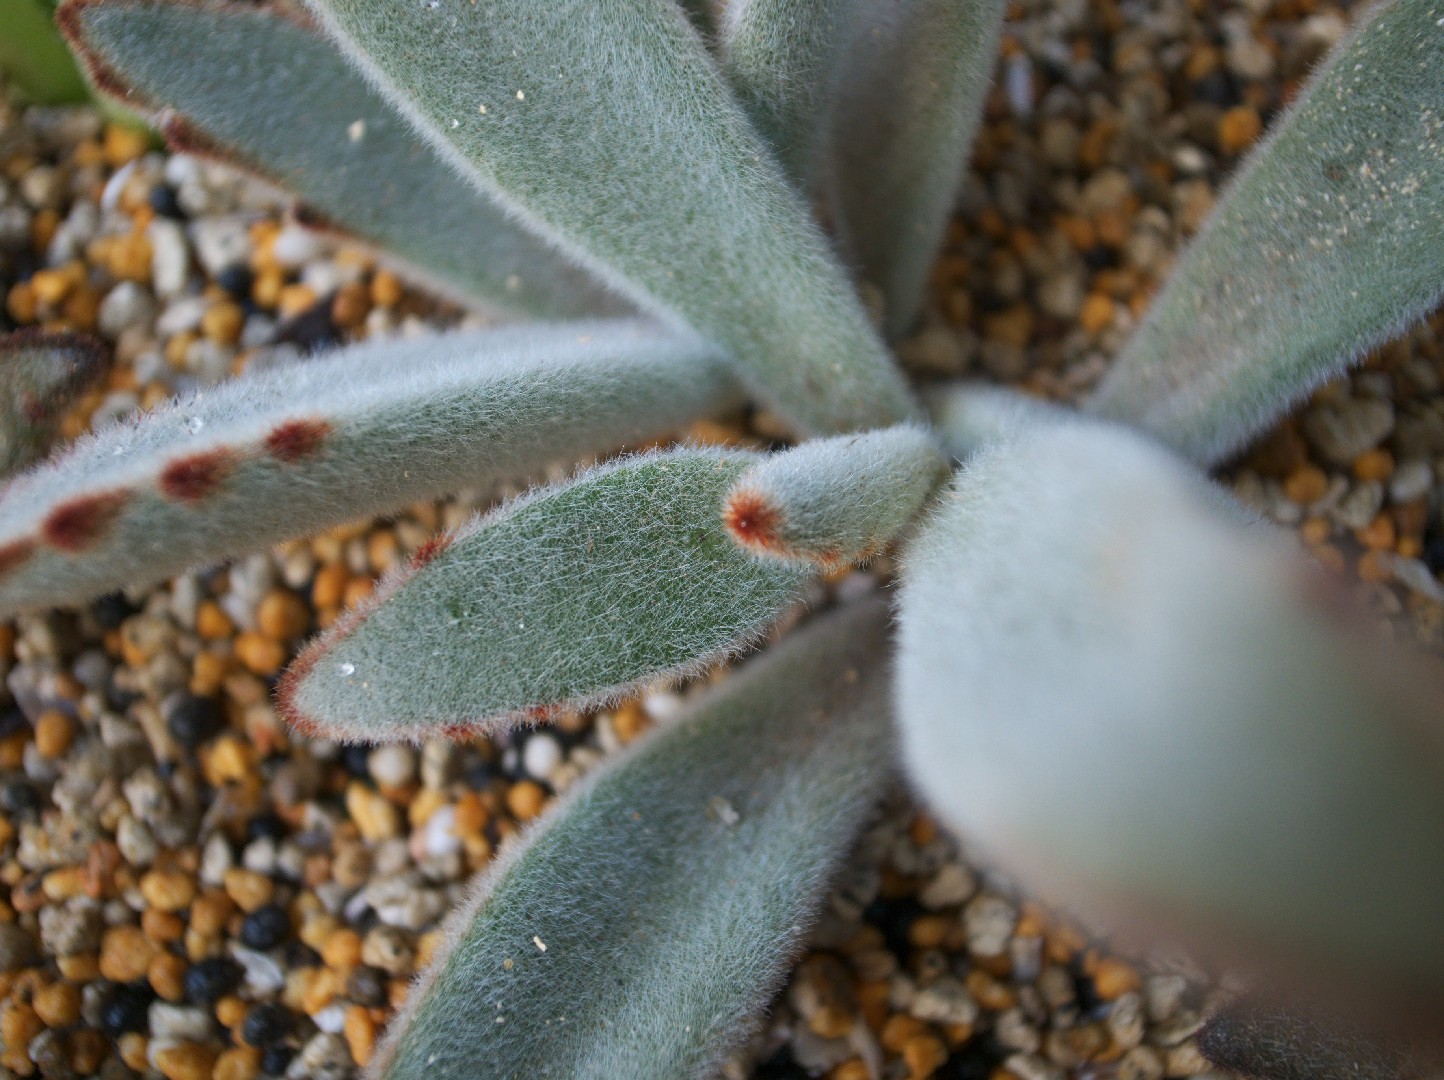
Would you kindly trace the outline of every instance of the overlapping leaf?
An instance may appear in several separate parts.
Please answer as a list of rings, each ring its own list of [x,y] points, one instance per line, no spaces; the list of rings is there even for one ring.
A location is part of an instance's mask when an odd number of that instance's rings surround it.
[[[452,919],[449,944],[416,988],[369,1071],[373,1080],[447,1080],[552,1076],[586,1080],[703,1080],[748,1030],[799,947],[828,880],[891,773],[893,756],[883,669],[885,607],[873,601],[829,615],[740,670],[686,714],[580,784],[489,871],[472,902]]]
[[[553,461],[617,447],[736,404],[740,391],[711,348],[631,320],[530,326],[357,346],[320,358],[251,374],[90,436],[57,459],[20,476],[0,495],[0,608],[7,611],[82,601],[102,591],[154,581],[184,569],[491,479],[523,475]]]
[[[1216,463],[1315,386],[1434,307],[1444,290],[1444,114],[1437,104],[1444,99],[1444,5],[1435,0],[1395,0],[1381,4],[1342,45],[1247,162],[1181,261],[1092,403],[1098,413],[1141,426],[1203,463]]]
[[[556,318],[622,313],[628,306],[550,244],[518,224],[492,200],[458,178],[447,163],[409,131],[407,118],[380,95],[302,18],[269,7],[212,0],[72,0],[61,9],[62,23],[102,88],[132,106],[153,112],[167,106],[180,114],[166,123],[174,141],[273,179],[331,221],[386,250],[446,294],[504,313]]]
[[[302,654],[285,678],[280,703],[293,725],[353,741],[426,736],[448,729],[488,729],[562,705],[585,705],[613,700],[645,681],[698,669],[753,642],[800,598],[812,568],[753,559],[733,542],[722,522],[723,501],[732,484],[759,456],[745,452],[687,449],[616,462],[513,502],[437,544],[424,560],[381,586],[375,606],[349,615]]]
[[[897,424],[916,408],[819,230],[733,97],[701,40],[675,0],[499,0],[480,6],[461,0],[397,6],[384,0],[314,0],[313,9],[368,77],[467,181],[498,198],[639,303],[688,324],[724,347],[756,394],[800,427],[819,433]]]

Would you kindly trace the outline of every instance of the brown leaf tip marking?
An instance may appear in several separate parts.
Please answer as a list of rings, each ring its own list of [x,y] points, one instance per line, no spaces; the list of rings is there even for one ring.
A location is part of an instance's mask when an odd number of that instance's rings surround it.
[[[442,534],[429,539],[416,549],[410,559],[410,566],[412,570],[419,570],[427,565],[451,545],[452,539],[451,535]]]
[[[234,465],[233,455],[225,450],[213,450],[192,454],[178,459],[168,464],[161,473],[159,482],[162,492],[169,498],[182,502],[193,503],[201,501],[216,491]]]
[[[46,517],[41,528],[42,535],[49,544],[61,550],[74,553],[82,551],[101,538],[124,506],[129,494],[123,492],[110,492],[72,499],[54,508]]]
[[[0,547],[0,576],[6,575],[22,564],[32,553],[34,549],[34,542],[28,538],[11,542]]]
[[[736,542],[746,548],[774,553],[782,551],[784,547],[781,539],[782,513],[775,503],[753,488],[739,488],[730,492],[723,509],[723,521],[726,528]]]
[[[101,0],[68,0],[55,10],[54,19],[60,31],[85,68],[88,76],[98,90],[112,97],[149,109],[154,107],[100,55],[99,51],[93,48],[85,31],[83,15],[88,8],[101,6]]]
[[[332,426],[327,421],[316,419],[297,419],[283,422],[275,427],[265,438],[266,449],[274,457],[284,462],[296,463],[316,453],[332,431]]]

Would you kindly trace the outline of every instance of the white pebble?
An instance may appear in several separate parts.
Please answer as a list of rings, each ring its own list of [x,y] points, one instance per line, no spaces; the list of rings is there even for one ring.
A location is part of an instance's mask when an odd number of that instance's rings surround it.
[[[416,776],[416,760],[415,753],[411,747],[400,744],[389,744],[372,751],[368,757],[368,769],[377,783],[385,786],[400,787],[410,782]]]
[[[272,249],[273,258],[283,267],[295,269],[304,265],[317,257],[322,249],[322,244],[315,234],[298,225],[291,224],[284,227],[276,237]]]
[[[528,738],[524,746],[523,759],[523,766],[526,772],[534,778],[545,781],[552,775],[563,759],[562,747],[554,737],[546,733],[537,733]]]
[[[152,284],[157,294],[163,297],[175,296],[182,292],[187,284],[190,255],[183,228],[179,223],[163,218],[155,218],[147,228],[147,235],[152,247]]]

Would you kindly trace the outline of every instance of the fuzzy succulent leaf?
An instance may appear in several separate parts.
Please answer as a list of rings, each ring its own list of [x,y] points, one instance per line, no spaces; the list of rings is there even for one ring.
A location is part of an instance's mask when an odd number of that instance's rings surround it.
[[[1335,1016],[1313,1019],[1247,999],[1230,1003],[1210,1017],[1198,1035],[1198,1050],[1217,1068],[1256,1080],[1403,1080],[1417,1073],[1407,1068],[1404,1056],[1358,1033]]]
[[[427,737],[445,729],[492,730],[558,706],[583,706],[615,700],[649,680],[699,669],[752,643],[798,600],[812,575],[807,567],[754,560],[733,543],[722,522],[722,502],[737,477],[758,459],[755,453],[683,449],[613,462],[563,484],[514,500],[438,544],[422,564],[408,567],[379,587],[371,606],[351,613],[309,647],[288,672],[280,695],[283,710],[293,725],[350,741]]]
[[[863,429],[905,421],[916,408],[824,238],[731,94],[703,43],[675,0],[496,0],[481,7],[464,0],[398,6],[386,0],[311,0],[330,31],[373,82],[470,183],[496,196],[637,302],[675,322],[684,322],[725,348],[755,393],[804,430],[826,432]]]
[[[82,601],[107,590],[154,581],[181,570],[463,487],[528,473],[556,460],[609,449],[738,404],[741,392],[712,347],[639,322],[625,320],[539,325],[358,345],[327,356],[257,372],[101,431],[17,479],[0,496],[0,611]]]
[[[1000,0],[860,0],[854,3],[850,41],[836,71],[821,181],[833,213],[844,252],[856,265],[861,277],[881,290],[885,304],[885,326],[890,337],[900,337],[912,324],[953,201],[993,75],[1005,4]]]
[[[759,132],[768,140],[787,172],[806,190],[816,168],[819,143],[829,111],[830,91],[847,40],[855,5],[854,0],[731,0],[724,11],[721,27],[721,53],[726,75]]]
[[[1285,534],[1255,520],[1188,466],[1142,436],[1081,420],[1025,435],[975,454],[911,543],[903,577],[898,696],[907,763],[921,788],[947,818],[1039,889],[1116,923],[1140,912],[1208,945],[1219,927],[1234,941],[1380,982],[1436,987],[1444,970],[1444,925],[1431,916],[1444,893],[1444,748],[1437,716],[1444,685],[1437,667],[1393,652],[1349,617],[1349,607]]]
[[[1444,291],[1444,81],[1444,4],[1436,0],[1395,0],[1379,5],[1342,44],[1247,162],[1187,251],[1092,402],[1096,413],[1143,427],[1202,463],[1218,462],[1316,385],[1433,308]]]
[[[723,514],[728,531],[745,550],[764,558],[814,563],[829,571],[877,554],[908,525],[948,475],[949,464],[930,432],[920,427],[904,425],[867,433],[812,440],[786,452],[769,457],[744,473],[727,494]]]
[[[402,267],[452,297],[504,314],[556,318],[624,313],[629,306],[543,239],[521,226],[495,202],[456,176],[449,164],[414,136],[407,122],[306,20],[273,8],[213,0],[179,3],[169,0],[71,0],[61,10],[62,23],[101,87],[127,104],[155,114],[168,107],[180,114],[163,122],[173,142],[256,172],[299,196],[310,209],[400,259]],[[265,93],[243,92],[246,87],[265,87]]]
[[[34,462],[48,451],[64,411],[103,373],[106,358],[104,348],[99,341],[81,335],[26,329],[0,335],[0,455],[0,476],[5,476]]]
[[[1029,428],[1073,422],[1077,417],[1074,412],[1043,399],[1031,397],[1018,391],[972,381],[957,381],[934,386],[924,396],[924,404],[930,415],[937,438],[956,461],[965,461],[982,448],[1013,438]]]
[[[553,1076],[589,1080],[703,1080],[749,1030],[803,942],[828,882],[892,773],[894,758],[884,670],[886,607],[872,600],[821,618],[707,693],[686,713],[580,783],[489,870],[470,903],[454,917],[440,957],[412,992],[370,1071],[373,1080],[439,1080]]]

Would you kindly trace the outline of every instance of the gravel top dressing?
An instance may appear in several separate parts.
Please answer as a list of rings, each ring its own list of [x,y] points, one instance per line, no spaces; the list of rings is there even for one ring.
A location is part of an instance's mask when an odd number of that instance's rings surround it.
[[[440,531],[547,476],[519,477],[509,487],[470,491],[181,576],[155,588],[0,625],[0,1077],[350,1078],[374,1056],[380,1034],[440,942],[438,926],[504,842],[598,762],[677,713],[684,699],[725,670],[506,736],[365,748],[308,738],[286,729],[273,706],[276,678],[298,650]],[[1013,0],[994,87],[920,327],[897,351],[914,374],[978,376],[1070,402],[1094,386],[1242,155],[1348,25],[1354,6],[1320,1]],[[24,109],[0,99],[0,328],[70,329],[103,340],[114,359],[60,423],[62,440],[234,375],[352,341],[485,323],[407,284],[361,249],[296,225],[271,190],[191,155],[170,156],[89,108]],[[1193,1040],[1219,979],[1178,958],[1124,958],[974,863],[900,790],[881,805],[760,1034],[725,1066],[728,1080],[1163,1080],[1207,1073]],[[1401,637],[1444,646],[1444,314],[1437,314],[1329,385],[1218,473],[1243,501],[1297,532],[1319,561],[1346,575]],[[677,433],[692,444],[766,449],[782,427],[757,409]],[[837,572],[807,596],[814,604],[887,587],[893,566],[885,555],[863,571]],[[578,463],[559,459],[549,476],[568,475]]]

